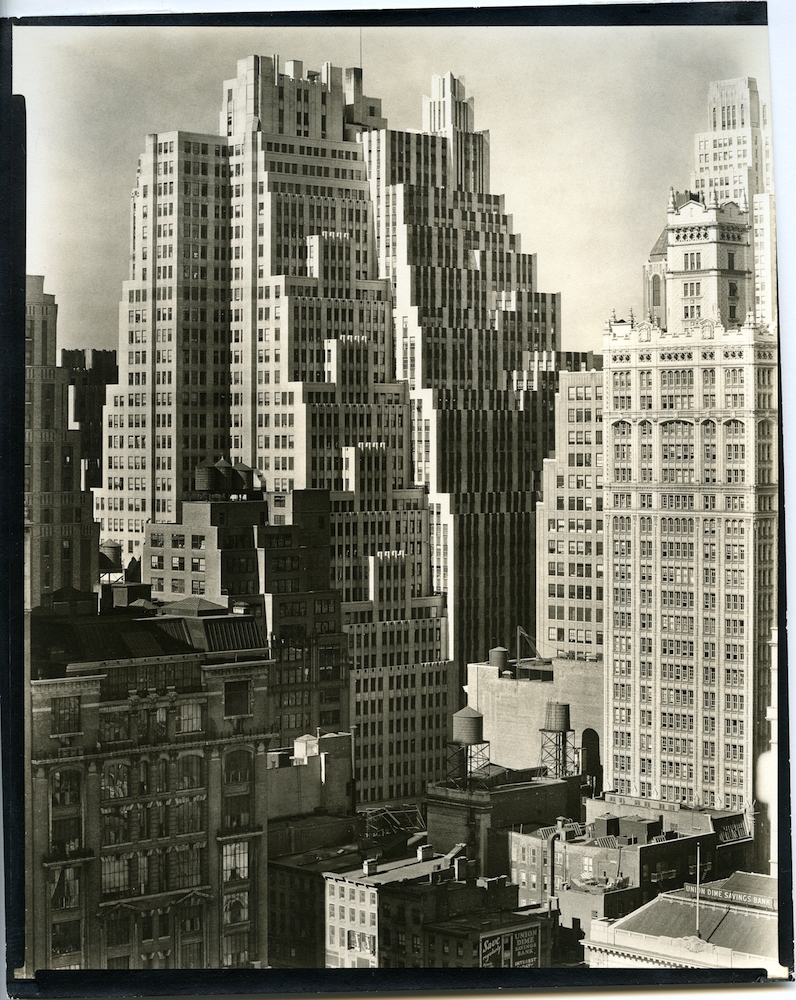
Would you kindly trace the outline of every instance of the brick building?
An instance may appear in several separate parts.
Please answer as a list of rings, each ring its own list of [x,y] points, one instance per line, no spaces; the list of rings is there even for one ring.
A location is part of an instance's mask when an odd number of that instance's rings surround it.
[[[267,964],[267,871],[265,845],[268,802],[267,650],[254,617],[183,612],[156,618],[82,617],[39,610],[31,615],[31,750],[27,774],[26,849],[26,968],[182,968],[235,967]]]

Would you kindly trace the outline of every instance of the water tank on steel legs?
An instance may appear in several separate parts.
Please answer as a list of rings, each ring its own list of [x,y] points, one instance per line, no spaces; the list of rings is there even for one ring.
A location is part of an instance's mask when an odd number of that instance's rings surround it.
[[[570,730],[570,704],[551,702],[546,705],[546,714],[544,730],[551,731],[566,732]]]
[[[463,709],[453,715],[453,731],[452,742],[462,745],[470,745],[483,743],[483,714],[466,705]]]

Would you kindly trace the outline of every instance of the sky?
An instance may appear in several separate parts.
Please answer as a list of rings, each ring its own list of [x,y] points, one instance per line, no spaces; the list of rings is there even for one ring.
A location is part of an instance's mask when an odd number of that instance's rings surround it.
[[[475,98],[475,128],[490,130],[491,192],[503,194],[523,251],[537,254],[538,289],[562,294],[562,341],[564,350],[601,350],[603,325],[614,309],[620,318],[641,310],[641,267],[664,225],[669,188],[687,189],[694,160],[694,133],[707,128],[707,93],[710,80],[755,76],[763,101],[769,94],[768,39],[765,27],[445,27],[364,28],[362,38],[364,92],[381,99],[390,127],[419,129],[432,74],[450,72],[464,79],[468,95]],[[235,76],[237,59],[255,53],[302,60],[306,71],[329,61],[341,67],[359,65],[359,32],[357,28],[15,26],[13,34],[13,90],[25,96],[27,119],[27,273],[45,275],[45,290],[57,296],[59,347],[117,348],[121,282],[128,276],[130,195],[146,133],[179,129],[217,133],[223,80]]]

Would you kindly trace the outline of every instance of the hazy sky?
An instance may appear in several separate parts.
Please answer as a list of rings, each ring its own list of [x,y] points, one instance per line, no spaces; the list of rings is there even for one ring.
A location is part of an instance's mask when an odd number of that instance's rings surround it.
[[[693,163],[693,135],[706,127],[707,86],[712,79],[755,76],[763,101],[769,93],[766,27],[473,28],[449,27],[363,29],[364,91],[380,98],[391,128],[421,128],[422,95],[428,93],[431,74],[450,71],[466,80],[467,93],[475,98],[476,128],[491,131],[491,191],[504,194],[524,251],[537,253],[540,290],[562,292],[564,349],[601,349],[603,324],[614,308],[620,317],[641,309],[641,265],[664,225],[669,187],[687,188]],[[130,194],[146,133],[178,129],[217,132],[223,79],[235,76],[237,59],[253,53],[300,59],[312,70],[328,60],[341,67],[359,64],[359,30],[352,28],[71,27],[14,28],[14,91],[26,97],[28,129],[28,221],[27,272],[45,275],[45,291],[55,294],[59,309],[59,347],[118,347],[118,304],[128,267]]]

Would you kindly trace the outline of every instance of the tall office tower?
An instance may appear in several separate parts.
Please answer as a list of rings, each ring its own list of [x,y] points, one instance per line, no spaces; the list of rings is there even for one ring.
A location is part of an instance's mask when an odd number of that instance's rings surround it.
[[[555,406],[555,455],[543,461],[543,499],[537,503],[537,532],[540,539],[547,538],[537,549],[537,646],[543,655],[602,660],[604,651],[604,555],[603,376],[600,363],[598,370],[560,373]]]
[[[753,77],[711,82],[707,101],[708,129],[695,135],[695,168],[691,176],[691,188],[699,193],[709,205],[714,195],[719,204],[732,199],[744,210],[749,207],[754,209],[753,253],[755,293],[751,303],[757,323],[775,324],[777,315],[773,167],[770,118],[765,104],[761,107],[756,81]]]
[[[71,420],[79,426],[81,433],[81,441],[84,485],[86,489],[101,487],[104,476],[102,457],[104,431],[102,418],[107,386],[118,383],[118,369],[115,351],[88,349],[61,350],[61,365],[69,370],[69,408]]]
[[[81,431],[70,428],[69,415],[70,371],[56,365],[56,338],[57,308],[54,295],[44,293],[44,277],[28,276],[26,280],[25,362],[26,368],[25,401],[24,491],[25,515],[25,610],[51,603],[53,593],[66,587],[86,593],[93,592],[98,583],[99,538],[98,527],[92,520],[90,493],[81,492]]]
[[[103,539],[121,542],[125,561],[141,557],[146,522],[179,518],[182,500],[192,486],[192,469],[211,452],[229,452],[230,357],[232,353],[230,286],[226,280],[231,220],[228,148],[217,137],[172,131],[166,135],[149,135],[138,166],[131,204],[130,271],[119,308],[119,389],[108,393],[104,413],[105,435],[104,484],[94,492],[95,513]]]
[[[391,279],[398,377],[408,383],[411,397],[415,482],[428,490],[431,509],[431,540],[434,588],[447,593],[454,663],[462,672],[468,659],[485,659],[489,648],[504,643],[520,624],[533,634],[536,604],[535,589],[535,492],[541,489],[541,464],[552,443],[552,411],[557,373],[554,358],[560,343],[560,296],[537,292],[535,256],[522,253],[502,196],[489,192],[489,134],[475,130],[473,98],[467,98],[462,81],[450,74],[432,79],[432,97],[423,99],[423,132],[400,132],[377,127],[361,135],[375,213],[375,236],[380,272]]]
[[[300,62],[253,56],[239,61],[237,77],[224,82],[219,136],[174,133],[148,136],[133,197],[131,267],[120,310],[120,390],[105,409],[109,448],[106,487],[94,494],[104,537],[122,540],[128,556],[141,556],[145,522],[179,522],[197,463],[220,452],[257,470],[264,489],[278,494],[306,488],[331,490],[330,585],[342,592],[344,628],[353,635],[352,716],[357,722],[358,788],[364,801],[420,795],[425,780],[441,776],[447,729],[447,626],[444,595],[434,594],[430,570],[429,515],[425,488],[412,482],[409,386],[395,382],[389,281],[378,278],[370,193],[357,132],[385,125],[379,101],[362,96],[360,72],[331,67],[305,73]],[[388,740],[389,726],[400,727],[401,739]]]
[[[765,858],[768,820],[756,794],[754,761],[767,745],[766,709],[770,695],[770,641],[777,605],[777,339],[772,329],[753,324],[749,308],[752,289],[749,216],[730,201],[721,208],[690,200],[678,208],[671,193],[667,221],[666,328],[644,323],[608,323],[605,336],[606,540],[608,588],[606,616],[606,687],[607,787],[629,795],[747,812],[761,856]]]

